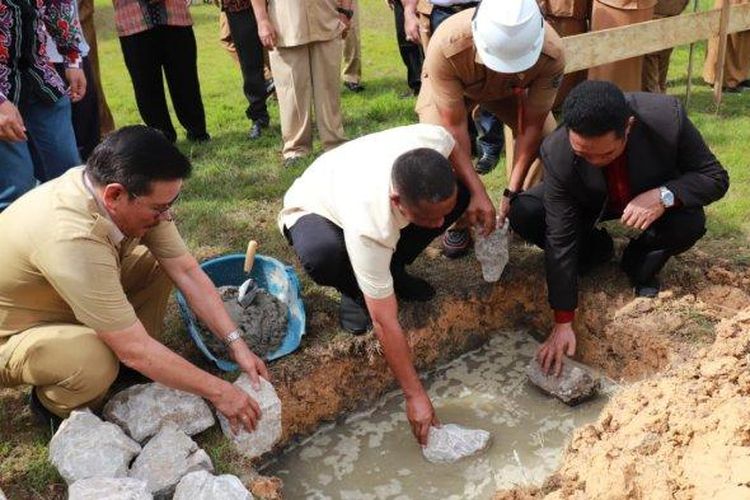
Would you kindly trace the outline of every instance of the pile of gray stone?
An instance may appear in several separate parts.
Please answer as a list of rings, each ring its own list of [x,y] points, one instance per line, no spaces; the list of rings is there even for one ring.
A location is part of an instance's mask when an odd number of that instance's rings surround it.
[[[246,500],[254,498],[237,477],[228,475],[215,476],[211,459],[191,437],[213,426],[216,420],[210,406],[200,397],[153,383],[133,386],[115,395],[105,406],[102,420],[88,410],[74,411],[61,425],[49,444],[49,459],[69,486],[68,494],[69,500],[133,500],[150,499],[203,500]],[[235,384],[247,390],[260,404],[263,414],[254,433],[239,433],[240,439],[226,427],[225,432],[239,452],[251,459],[271,450],[281,435],[281,404],[271,384],[264,380],[259,391],[253,390],[244,374]]]

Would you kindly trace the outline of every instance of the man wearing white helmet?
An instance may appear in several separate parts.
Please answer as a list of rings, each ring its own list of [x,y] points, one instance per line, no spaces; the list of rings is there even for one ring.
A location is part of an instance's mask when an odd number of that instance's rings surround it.
[[[544,20],[535,0],[484,1],[477,8],[463,11],[447,19],[432,37],[423,66],[422,88],[416,106],[421,122],[440,124],[452,133],[457,143],[450,158],[458,176],[469,189],[472,196],[467,213],[469,224],[480,223],[488,233],[496,223],[496,212],[483,185],[472,168],[470,140],[467,130],[466,108],[480,104],[511,128],[516,139],[515,155],[507,188],[504,192],[497,214],[502,221],[508,213],[510,197],[538,182],[541,170],[535,163],[543,134],[553,131],[555,124],[551,111],[563,75],[565,62],[560,38]],[[466,230],[452,230],[444,239],[444,251],[448,257],[458,257],[467,251],[470,240]]]

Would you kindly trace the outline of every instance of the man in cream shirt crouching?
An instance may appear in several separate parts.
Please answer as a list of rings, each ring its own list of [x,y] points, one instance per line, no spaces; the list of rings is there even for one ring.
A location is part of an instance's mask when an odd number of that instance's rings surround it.
[[[407,415],[416,439],[424,446],[430,426],[436,421],[434,410],[413,365],[409,348],[398,320],[398,301],[428,301],[434,296],[435,290],[427,281],[409,274],[405,270],[427,246],[461,216],[469,202],[469,191],[456,177],[448,159],[455,145],[453,137],[441,126],[421,124],[392,129],[358,138],[322,155],[298,178],[287,192],[279,219],[279,226],[298,256],[305,270],[317,284],[335,287],[341,294],[340,319],[343,328],[355,334],[365,333],[373,326],[387,362],[406,396]]]

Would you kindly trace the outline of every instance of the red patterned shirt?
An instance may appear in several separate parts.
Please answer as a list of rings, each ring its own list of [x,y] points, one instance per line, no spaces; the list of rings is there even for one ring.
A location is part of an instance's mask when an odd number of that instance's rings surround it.
[[[119,38],[143,32],[160,25],[175,26],[189,26],[193,24],[186,0],[113,0],[115,11],[115,24]]]

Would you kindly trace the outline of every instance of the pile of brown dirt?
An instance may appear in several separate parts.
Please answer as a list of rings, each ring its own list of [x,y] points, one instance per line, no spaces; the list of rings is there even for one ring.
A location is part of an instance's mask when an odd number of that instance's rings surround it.
[[[716,329],[716,340],[710,347],[702,349],[689,361],[669,368],[661,375],[634,384],[623,390],[608,403],[597,422],[577,430],[563,456],[561,469],[540,488],[529,488],[497,493],[496,500],[531,498],[561,499],[618,498],[683,499],[693,498],[732,499],[750,498],[750,305],[731,317],[720,322]]]

